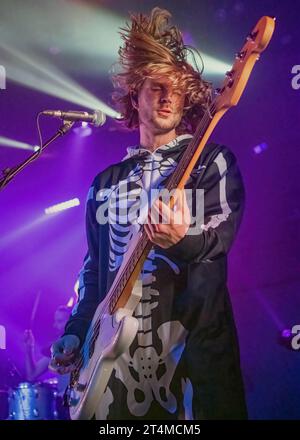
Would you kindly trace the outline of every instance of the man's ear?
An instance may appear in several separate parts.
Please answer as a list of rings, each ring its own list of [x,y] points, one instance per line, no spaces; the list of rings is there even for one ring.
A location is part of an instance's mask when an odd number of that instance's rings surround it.
[[[131,92],[131,94],[130,95],[132,104],[135,109],[138,109],[138,96],[136,92]]]

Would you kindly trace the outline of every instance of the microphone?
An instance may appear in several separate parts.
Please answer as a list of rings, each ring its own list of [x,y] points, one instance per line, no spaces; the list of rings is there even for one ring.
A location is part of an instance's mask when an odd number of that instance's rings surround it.
[[[96,126],[101,126],[105,124],[106,118],[105,114],[99,110],[94,111],[94,113],[89,113],[85,111],[68,111],[66,112],[58,110],[46,110],[41,113],[47,116],[56,117],[68,121],[78,121],[87,122],[92,124]]]

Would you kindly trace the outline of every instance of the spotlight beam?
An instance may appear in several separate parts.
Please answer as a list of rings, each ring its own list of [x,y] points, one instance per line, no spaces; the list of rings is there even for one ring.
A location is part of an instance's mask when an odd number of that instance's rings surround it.
[[[28,150],[33,151],[35,151],[35,146],[28,144],[24,142],[19,141],[9,138],[0,136],[0,146],[16,148]]]
[[[48,94],[86,107],[93,110],[98,109],[104,112],[106,115],[114,118],[119,116],[117,112],[89,92],[54,66],[49,64],[46,60],[32,55],[25,55],[18,50],[0,41],[0,47],[6,52],[7,60],[5,63],[8,78],[16,82],[33,89],[42,91]],[[20,68],[20,61],[28,67],[28,69]]]

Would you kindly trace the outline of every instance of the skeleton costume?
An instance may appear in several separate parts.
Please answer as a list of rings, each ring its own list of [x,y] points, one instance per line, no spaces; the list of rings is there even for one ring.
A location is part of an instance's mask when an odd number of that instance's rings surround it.
[[[202,189],[204,196],[204,214],[200,230],[196,235],[187,234],[179,242],[165,250],[154,244],[141,271],[143,285],[142,298],[134,313],[139,323],[138,333],[130,347],[117,361],[96,414],[97,419],[208,419],[232,419],[247,418],[239,360],[238,345],[229,296],[226,285],[227,271],[227,253],[236,235],[241,219],[244,201],[244,188],[234,155],[225,146],[209,143],[204,149],[186,185],[186,189]],[[119,163],[111,165],[95,178],[88,194],[86,214],[88,249],[80,275],[79,300],[65,329],[65,334],[75,334],[83,342],[97,305],[107,294],[130,243],[132,236],[141,226],[138,220],[135,224],[124,221],[124,215],[136,201],[142,190],[162,189],[167,178],[174,170],[192,136],[183,135],[151,152],[140,147],[128,148],[128,155]],[[107,214],[109,221],[105,224],[98,224],[99,213]],[[110,214],[108,202],[115,208]],[[142,217],[142,209],[136,213]]]

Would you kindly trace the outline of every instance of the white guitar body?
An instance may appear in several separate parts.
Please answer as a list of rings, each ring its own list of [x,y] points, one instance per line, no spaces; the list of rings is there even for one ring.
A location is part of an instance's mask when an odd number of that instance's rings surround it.
[[[135,337],[138,329],[138,323],[137,319],[131,316],[135,308],[141,299],[142,291],[142,281],[138,279],[127,304],[125,308],[120,308],[112,315],[102,312],[105,308],[105,298],[99,305],[94,316],[90,329],[92,328],[99,316],[102,316],[99,334],[95,341],[94,349],[90,358],[90,352],[89,331],[82,349],[83,363],[78,377],[75,386],[70,388],[68,399],[71,420],[87,420],[93,417],[103,395],[113,369],[115,360],[124,352],[128,349]]]

